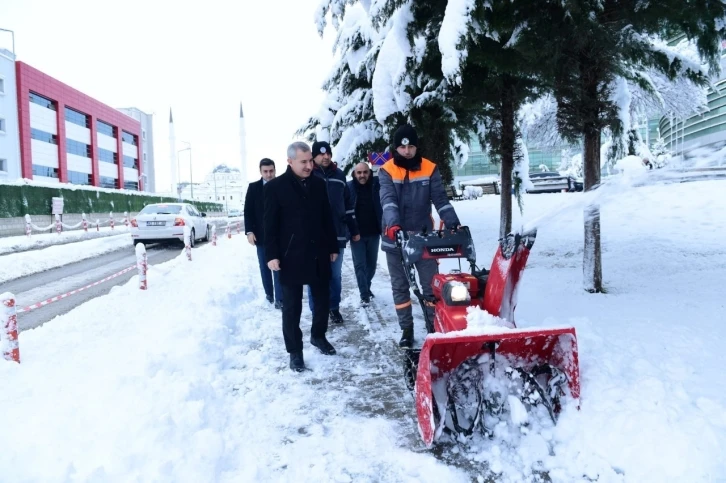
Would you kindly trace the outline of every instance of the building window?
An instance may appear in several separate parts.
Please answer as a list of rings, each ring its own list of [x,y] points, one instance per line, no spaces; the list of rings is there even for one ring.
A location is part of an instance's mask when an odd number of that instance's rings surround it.
[[[233,196],[230,196],[230,200],[233,200]]]
[[[6,129],[6,123],[5,119],[1,118],[0,119],[0,133],[5,133]]]
[[[90,127],[90,121],[89,116],[80,112],[67,107],[65,107],[65,120],[83,127],[88,128]]]
[[[57,136],[53,134],[37,129],[31,127],[31,138],[37,140],[53,144],[58,144]]]
[[[135,135],[122,131],[122,141],[132,145],[137,146],[137,138]]]
[[[33,171],[33,176],[40,176],[52,178],[58,178],[58,169],[34,164],[32,165]]]
[[[124,189],[138,191],[138,182],[126,182],[125,180],[124,185]]]
[[[145,141],[146,137],[146,131],[144,130],[142,130],[142,137]]]
[[[138,169],[138,160],[135,158],[128,156],[124,155],[123,158],[124,167]]]
[[[7,172],[8,170],[8,161],[5,159],[0,159],[0,172]]]
[[[116,132],[115,127],[111,125],[100,120],[97,120],[97,129],[98,133],[104,134],[111,137],[116,137]]]
[[[68,153],[90,158],[91,156],[91,146],[71,139],[66,139],[66,152]]]
[[[110,177],[100,177],[100,186],[106,188],[118,189],[118,180],[114,178]]]
[[[101,161],[113,164],[118,164],[118,157],[117,153],[99,147],[98,152],[99,161]]]
[[[57,110],[55,102],[49,99],[34,93],[30,92],[29,96],[30,102],[34,103],[51,110]]]
[[[147,161],[147,153],[143,153],[143,157],[144,161]]]
[[[68,181],[73,184],[82,185],[91,185],[91,176],[90,174],[73,171],[68,171]]]
[[[0,77],[0,94],[4,94],[5,92],[5,83],[4,78]]]

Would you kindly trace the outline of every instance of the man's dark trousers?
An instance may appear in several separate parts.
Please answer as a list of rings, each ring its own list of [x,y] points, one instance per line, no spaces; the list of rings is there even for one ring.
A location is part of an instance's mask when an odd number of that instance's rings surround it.
[[[371,294],[370,288],[376,269],[379,250],[380,235],[372,235],[368,236],[362,236],[359,241],[351,241],[351,250],[354,263],[354,268],[361,299],[370,298]]]
[[[279,272],[270,270],[265,260],[264,244],[257,244],[256,246],[259,265],[262,282],[265,293],[268,298],[273,298],[273,285],[274,287],[274,302],[282,302],[282,295],[279,277],[280,277]]]
[[[302,308],[303,285],[290,285],[282,284],[282,302],[283,336],[287,352],[291,353],[303,350],[302,332],[300,328],[300,320]],[[311,338],[325,337],[328,325],[329,309],[329,298],[330,294],[329,283],[326,281],[322,283],[316,283],[310,286],[311,297],[314,302],[314,310],[312,318]]]

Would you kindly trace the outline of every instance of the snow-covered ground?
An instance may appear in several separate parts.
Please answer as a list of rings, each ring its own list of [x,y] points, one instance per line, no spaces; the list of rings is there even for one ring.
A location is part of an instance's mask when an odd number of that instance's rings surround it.
[[[0,413],[8,415],[0,425],[0,481],[460,481],[483,480],[529,481],[544,472],[554,481],[718,481],[726,479],[726,380],[721,376],[726,359],[720,343],[725,339],[723,288],[726,253],[722,243],[726,230],[720,220],[724,182],[712,181],[663,186],[647,186],[602,196],[603,263],[607,294],[593,296],[582,291],[582,194],[526,195],[524,218],[516,216],[515,227],[539,218],[539,231],[520,290],[516,321],[520,327],[574,324],[578,334],[582,390],[581,409],[567,408],[556,427],[529,435],[498,435],[495,440],[445,446],[437,451],[424,451],[417,437],[413,400],[403,386],[395,341],[399,336],[384,265],[374,281],[375,309],[359,310],[348,250],[344,267],[346,324],[330,328],[329,336],[339,355],[324,357],[309,347],[309,312],[304,311],[305,359],[312,371],[299,375],[288,370],[278,314],[263,301],[254,249],[241,235],[195,249],[191,264],[183,256],[149,270],[149,291],[138,291],[135,279],[37,329],[20,334],[21,364],[0,363]],[[499,196],[454,203],[462,221],[473,227],[480,264],[487,266],[496,246]]]
[[[122,225],[120,226],[115,226],[113,230],[109,227],[103,227],[96,231],[95,227],[87,232],[83,230],[64,231],[60,234],[55,233],[40,233],[34,232],[30,238],[25,235],[4,237],[0,238],[0,255],[11,253],[44,248],[49,246],[66,244],[86,240],[117,235],[120,233],[128,233],[128,228]]]
[[[0,256],[0,283],[12,279],[55,268],[117,250],[127,246],[132,254],[133,243],[129,231],[125,229],[114,235],[73,242],[61,245],[53,245],[38,249],[23,252],[11,253]]]

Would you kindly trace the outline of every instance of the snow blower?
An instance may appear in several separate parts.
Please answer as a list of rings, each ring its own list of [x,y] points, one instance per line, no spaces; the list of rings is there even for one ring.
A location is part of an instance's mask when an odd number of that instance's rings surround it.
[[[419,431],[424,442],[428,448],[446,431],[457,438],[470,436],[477,430],[491,438],[494,426],[505,418],[526,425],[530,412],[538,411],[556,423],[564,397],[570,397],[579,404],[579,371],[576,334],[574,327],[525,329],[517,328],[513,316],[516,306],[517,288],[536,237],[536,230],[509,235],[501,240],[489,271],[477,268],[474,244],[468,226],[455,230],[446,230],[398,233],[397,241],[409,282],[423,310],[428,334],[421,348],[405,350],[404,373],[409,389],[414,391]],[[433,299],[423,295],[417,283],[414,268],[415,264],[424,259],[453,259],[459,260],[459,269],[437,274],[432,281]],[[469,262],[471,273],[461,272],[461,258]],[[430,320],[425,306],[434,306],[434,320]],[[488,323],[468,323],[476,316]]]

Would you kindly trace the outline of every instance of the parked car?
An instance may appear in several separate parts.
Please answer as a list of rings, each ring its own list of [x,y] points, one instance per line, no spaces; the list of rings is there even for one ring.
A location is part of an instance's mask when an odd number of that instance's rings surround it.
[[[238,217],[242,216],[242,213],[237,209],[230,209],[228,212],[227,216],[230,217]]]
[[[211,229],[210,225],[205,218],[207,213],[201,213],[192,205],[188,203],[159,203],[146,205],[131,221],[130,233],[135,245],[141,242],[161,242],[175,240],[184,241],[184,226],[191,226],[191,246],[194,247],[197,240],[209,241]]]
[[[530,179],[533,185],[534,186],[526,191],[530,193],[562,192],[562,190],[571,191],[576,191],[576,184],[575,180],[572,176],[558,173],[559,172],[540,172],[538,173],[530,173]]]

